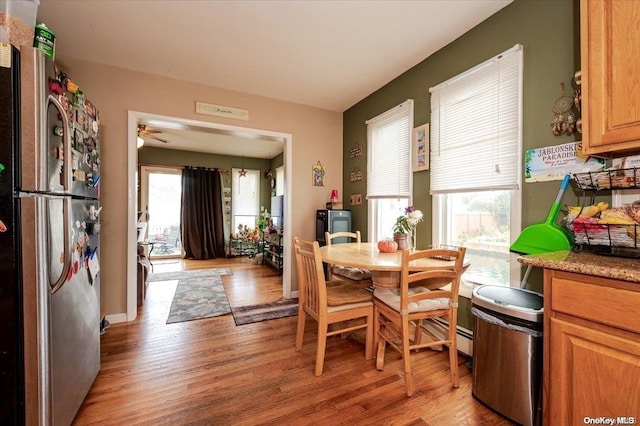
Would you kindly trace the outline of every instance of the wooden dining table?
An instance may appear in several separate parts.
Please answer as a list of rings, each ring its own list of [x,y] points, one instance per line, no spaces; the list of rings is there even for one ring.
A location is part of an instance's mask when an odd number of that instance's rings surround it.
[[[370,270],[374,287],[394,288],[399,286],[400,278],[400,273],[402,269],[402,251],[387,253],[380,252],[377,247],[377,243],[344,243],[321,246],[320,251],[323,262],[331,264]],[[422,271],[432,269],[451,268],[455,265],[453,261],[431,258],[424,258],[410,262],[409,267],[410,271]],[[434,281],[425,286],[432,288],[438,288],[447,283]],[[469,263],[465,262],[465,270]]]

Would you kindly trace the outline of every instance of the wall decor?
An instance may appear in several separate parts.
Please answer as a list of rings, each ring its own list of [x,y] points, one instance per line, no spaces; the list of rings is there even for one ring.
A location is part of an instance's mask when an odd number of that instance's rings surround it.
[[[579,156],[582,149],[582,142],[572,142],[559,145],[527,150],[525,154],[525,182],[537,182],[557,180],[562,180],[567,173],[584,173],[594,171],[600,171],[605,169],[605,160],[601,158]]]
[[[362,203],[362,194],[352,194],[350,197],[350,204],[353,205],[361,205]]]
[[[413,156],[412,168],[413,172],[427,170],[429,169],[429,123],[413,128],[412,147],[412,158]]]
[[[312,166],[312,172],[313,186],[324,186],[324,182],[325,170],[323,166],[319,160],[315,165]]]
[[[574,80],[576,87],[574,94],[574,107],[577,112],[576,117],[577,117],[576,124],[576,130],[578,133],[582,133],[581,105],[582,96],[581,93],[581,70],[578,70],[574,75]]]
[[[208,115],[221,117],[241,120],[248,121],[249,119],[249,111],[245,109],[236,108],[232,107],[219,105],[196,101],[195,104],[195,113],[198,114]]]
[[[362,177],[362,172],[357,166],[350,174],[350,181],[352,182],[361,181],[363,176]]]
[[[361,155],[362,155],[362,144],[357,144],[351,148],[350,151],[350,157],[353,158],[357,157]]]
[[[565,83],[561,81],[561,93],[559,98],[553,103],[552,110],[554,114],[554,119],[551,125],[551,131],[555,136],[570,135],[577,131],[581,132],[581,121],[578,117],[580,110],[580,103],[581,98],[580,89],[578,88],[573,96],[567,96],[565,93]],[[579,75],[575,83],[579,85],[580,78]]]

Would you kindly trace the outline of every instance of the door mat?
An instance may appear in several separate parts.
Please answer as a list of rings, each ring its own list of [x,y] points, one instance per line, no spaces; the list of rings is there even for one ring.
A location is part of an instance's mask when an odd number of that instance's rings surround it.
[[[268,303],[237,307],[233,307],[232,312],[236,326],[258,322],[281,318],[292,316],[296,316],[298,313],[298,299],[288,299]]]

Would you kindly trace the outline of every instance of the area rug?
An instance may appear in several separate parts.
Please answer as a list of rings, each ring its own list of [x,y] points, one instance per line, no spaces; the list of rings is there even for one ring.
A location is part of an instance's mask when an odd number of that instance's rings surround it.
[[[159,281],[178,280],[178,282],[166,324],[195,320],[228,314],[231,310],[223,285],[221,276],[233,274],[227,267],[218,269],[212,269],[176,272],[150,274],[150,281]]]
[[[298,299],[290,299],[288,300],[283,300],[262,304],[236,307],[232,308],[232,312],[236,326],[258,322],[298,315]]]
[[[183,278],[196,277],[216,276],[225,275],[233,275],[229,268],[218,268],[216,269],[202,269],[185,271],[165,272],[153,273],[149,274],[149,282],[165,281],[174,280],[179,280]]]

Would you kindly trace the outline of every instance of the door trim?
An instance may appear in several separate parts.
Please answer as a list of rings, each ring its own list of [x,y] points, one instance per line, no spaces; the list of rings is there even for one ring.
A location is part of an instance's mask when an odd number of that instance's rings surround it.
[[[284,202],[285,208],[284,235],[285,249],[290,246],[286,243],[292,240],[291,233],[291,218],[292,214],[291,197],[291,185],[287,181],[287,177],[292,176],[292,134],[213,123],[177,117],[166,116],[130,110],[128,110],[128,140],[127,203],[127,272],[126,315],[127,321],[135,321],[137,314],[137,282],[136,278],[137,258],[137,212],[136,208],[137,194],[136,180],[137,164],[137,146],[136,139],[138,122],[142,120],[157,120],[178,123],[198,127],[230,131],[236,131],[266,137],[278,138],[283,140],[285,145],[283,153],[285,170]],[[283,273],[283,298],[295,297],[296,295],[292,293],[291,276],[292,259],[291,254],[287,253],[284,258]]]

